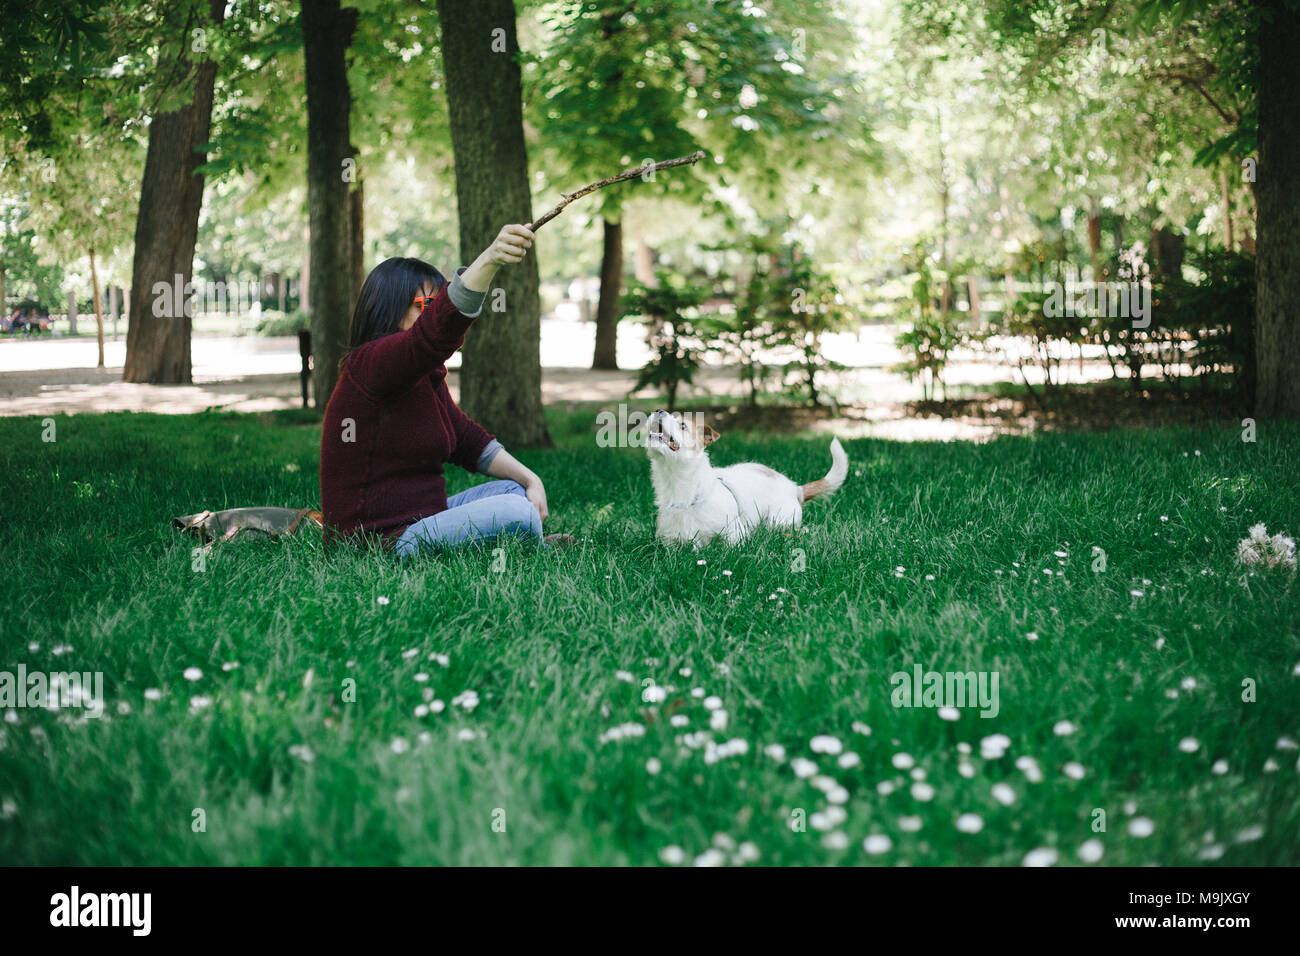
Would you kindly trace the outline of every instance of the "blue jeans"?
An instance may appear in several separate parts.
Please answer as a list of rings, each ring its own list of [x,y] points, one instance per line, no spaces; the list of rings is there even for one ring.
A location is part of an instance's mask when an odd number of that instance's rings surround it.
[[[396,542],[394,552],[400,557],[407,557],[422,549],[439,550],[471,542],[479,542],[505,535],[540,539],[542,530],[541,518],[535,506],[526,498],[524,488],[513,480],[497,480],[481,484],[449,497],[447,510],[420,520],[409,526]]]

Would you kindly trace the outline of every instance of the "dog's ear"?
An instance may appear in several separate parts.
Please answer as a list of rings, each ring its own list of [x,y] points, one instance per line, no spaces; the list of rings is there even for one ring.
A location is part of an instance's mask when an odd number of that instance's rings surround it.
[[[700,434],[703,447],[707,446],[715,442],[721,437],[719,433],[709,425],[706,424],[702,426]]]

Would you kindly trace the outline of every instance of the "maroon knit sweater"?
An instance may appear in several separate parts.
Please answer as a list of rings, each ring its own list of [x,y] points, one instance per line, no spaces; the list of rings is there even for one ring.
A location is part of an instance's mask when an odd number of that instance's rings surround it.
[[[466,331],[474,320],[456,309],[444,284],[434,299],[428,301],[413,327],[362,344],[348,355],[325,412],[321,448],[320,475],[322,509],[328,540],[363,532],[382,534],[389,546],[412,523],[447,509],[444,464],[449,461],[471,472],[493,436],[465,415],[454,402],[446,386],[446,361],[462,346]]]

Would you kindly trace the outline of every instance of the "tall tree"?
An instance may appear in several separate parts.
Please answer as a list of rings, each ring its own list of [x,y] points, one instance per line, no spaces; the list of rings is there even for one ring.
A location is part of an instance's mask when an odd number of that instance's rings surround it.
[[[1295,54],[1300,40],[1300,5],[1293,0],[1274,2],[1260,31],[1259,156],[1256,186],[1257,211],[1256,318],[1257,366],[1256,414],[1262,416],[1283,415],[1300,418],[1300,200],[1292,176],[1300,167],[1300,58]]]
[[[531,221],[531,198],[523,126],[521,76],[513,0],[437,0],[442,39],[442,51],[457,190],[461,257],[467,263],[488,246],[504,223]],[[461,355],[460,405],[509,445],[538,447],[552,443],[544,419],[541,389],[539,271],[535,254],[499,273],[481,318],[470,331]]]
[[[767,0],[760,7],[742,0],[673,0],[655,5],[653,14],[613,0],[555,3],[551,35],[543,52],[534,109],[543,140],[575,185],[607,176],[624,165],[688,154],[701,147],[725,157],[728,173],[752,172],[761,184],[772,188],[787,167],[800,135],[829,128],[826,112],[838,92],[807,66],[802,48],[808,34],[818,33],[820,46],[830,52],[837,44],[835,33],[848,34],[846,27],[823,0]],[[599,200],[604,232],[593,368],[614,369],[622,277],[623,193],[613,191]],[[655,192],[700,200],[704,181],[697,175],[669,176],[636,190],[639,197]],[[816,154],[827,153],[823,142]]]
[[[350,138],[351,95],[347,72],[347,55],[357,24],[357,9],[340,7],[339,0],[302,0],[301,11],[308,113],[308,201],[310,224],[310,300],[313,359],[313,386],[318,407],[323,408],[334,388],[341,361],[346,353],[348,328],[354,299],[353,243],[349,183],[356,181],[355,151]]]
[[[171,57],[159,56],[157,85],[160,93],[175,87],[186,91],[189,97],[180,105],[153,115],[136,223],[127,349],[123,377],[125,381],[169,384],[191,382],[191,319],[184,306],[185,288],[190,280],[205,178],[197,170],[204,160],[204,145],[208,143],[217,63],[207,52],[202,31],[224,21],[226,0],[207,0],[205,6],[179,2],[167,12],[177,29],[176,53]],[[160,297],[154,288],[160,284],[170,292]]]

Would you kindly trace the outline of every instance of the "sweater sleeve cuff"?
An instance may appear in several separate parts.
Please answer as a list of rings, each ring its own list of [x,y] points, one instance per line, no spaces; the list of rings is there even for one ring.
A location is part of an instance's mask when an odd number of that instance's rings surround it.
[[[458,268],[456,274],[451,281],[448,288],[448,297],[457,310],[468,318],[473,318],[479,315],[486,297],[487,291],[481,292],[470,290],[464,285],[461,279],[461,274],[468,268],[463,266]]]
[[[480,454],[476,464],[475,471],[481,474],[486,473],[486,471],[499,452],[503,450],[503,445],[493,437]]]

